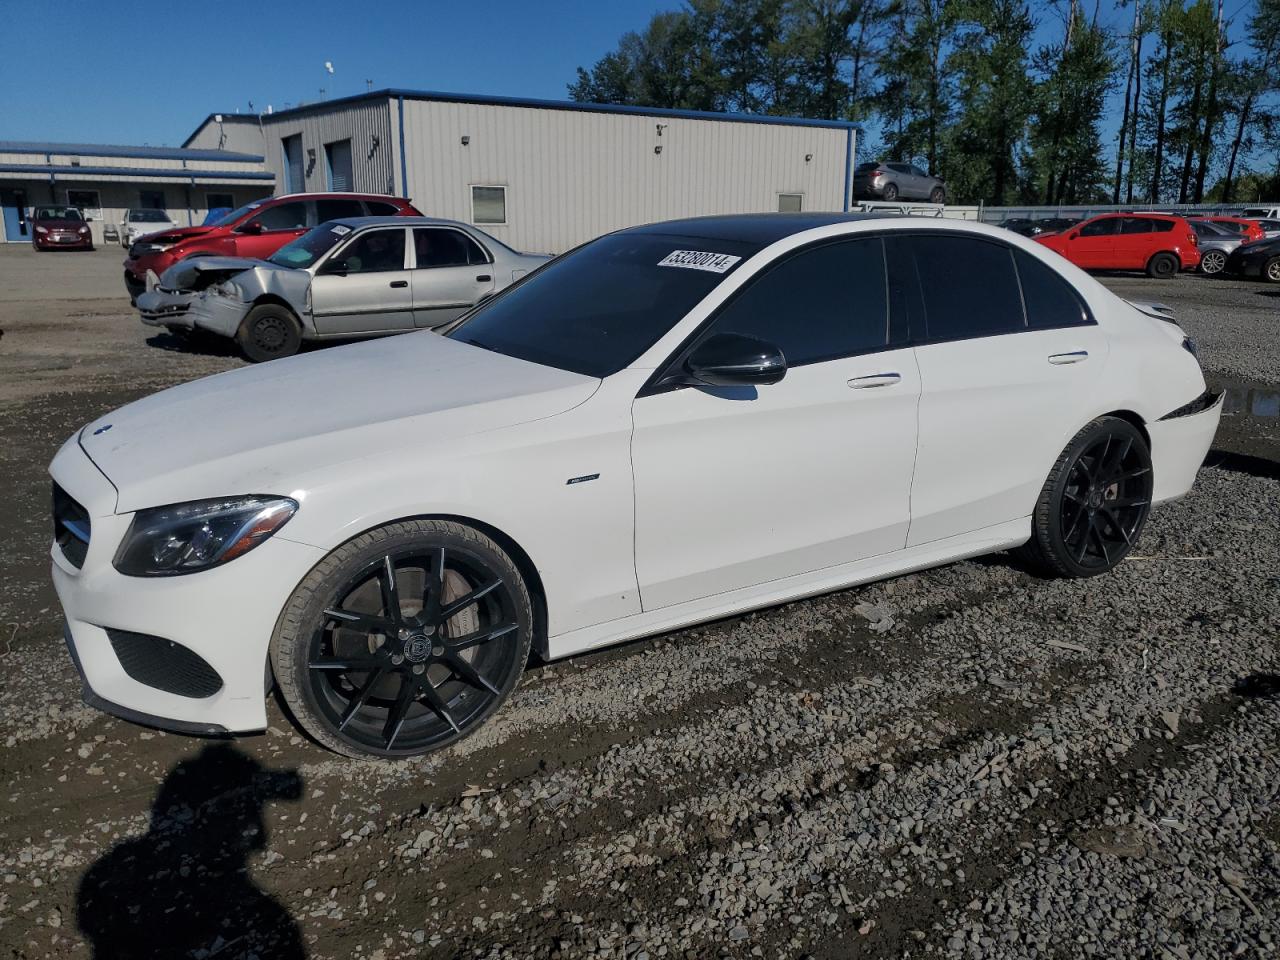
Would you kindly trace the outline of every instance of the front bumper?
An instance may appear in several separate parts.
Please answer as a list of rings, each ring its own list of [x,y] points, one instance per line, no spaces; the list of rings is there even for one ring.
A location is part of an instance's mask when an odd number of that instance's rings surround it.
[[[73,250],[93,250],[93,244],[91,236],[42,235],[36,234],[32,240],[37,249],[44,250],[64,249]]]
[[[195,295],[191,293],[167,291],[157,288],[151,288],[137,295],[135,303],[143,323],[151,326],[189,330],[193,328],[193,323],[188,314]]]
[[[111,562],[133,516],[114,514],[115,490],[73,439],[63,447],[49,468],[54,480],[89,513],[92,529],[82,566],[77,568],[56,543],[51,547],[52,579],[65,616],[69,647],[86,686],[86,701],[124,718],[192,733],[244,732],[264,729],[266,722],[264,679],[269,645],[280,611],[297,584],[324,554],[320,549],[276,537],[224,566],[184,576],[152,578],[128,577],[117,572]],[[221,687],[207,697],[184,696],[135,679],[123,666],[107,630],[135,633],[171,640],[202,658],[221,679]]]
[[[1178,498],[1190,491],[1197,473],[1211,446],[1220,420],[1225,394],[1220,393],[1215,397],[1206,397],[1208,405],[1189,414],[1179,415],[1180,411],[1175,411],[1160,420],[1147,423],[1147,429],[1151,443],[1151,453],[1154,485],[1151,502],[1158,503]]]

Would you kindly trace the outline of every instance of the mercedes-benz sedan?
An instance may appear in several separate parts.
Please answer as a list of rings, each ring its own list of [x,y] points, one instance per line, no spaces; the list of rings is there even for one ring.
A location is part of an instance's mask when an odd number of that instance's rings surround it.
[[[705,218],[656,224],[607,235],[558,258],[435,335],[377,340],[230,372],[167,390],[95,420],[67,442],[50,465],[54,483],[53,577],[88,700],[111,713],[166,727],[200,732],[259,731],[267,723],[264,682],[278,684],[297,721],[320,742],[351,756],[398,757],[437,749],[478,728],[515,688],[531,650],[548,659],[976,555],[1016,549],[1027,562],[1055,576],[1084,577],[1108,572],[1135,547],[1152,506],[1187,493],[1216,431],[1222,398],[1208,392],[1190,341],[1158,308],[1129,305],[1047,248],[997,228],[962,222],[820,214]]]

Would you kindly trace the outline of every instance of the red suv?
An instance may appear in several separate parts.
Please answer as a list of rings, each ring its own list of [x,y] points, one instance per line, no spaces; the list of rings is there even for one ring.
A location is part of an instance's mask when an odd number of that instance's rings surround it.
[[[1179,216],[1163,214],[1126,213],[1100,215],[1059,233],[1035,236],[1036,241],[1056,251],[1081,268],[1100,270],[1144,270],[1154,278],[1174,277],[1180,269],[1194,270],[1200,262],[1197,237],[1187,220]]]
[[[124,282],[132,300],[147,288],[149,273],[156,278],[175,262],[199,255],[233,256],[264,259],[314,226],[335,219],[365,216],[423,215],[406,199],[382,195],[307,193],[268,198],[245,205],[211,225],[179,228],[143,236],[133,243],[124,262]]]

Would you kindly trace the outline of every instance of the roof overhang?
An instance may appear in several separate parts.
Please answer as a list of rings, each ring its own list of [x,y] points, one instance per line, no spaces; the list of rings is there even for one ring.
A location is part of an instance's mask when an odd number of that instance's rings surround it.
[[[50,182],[82,180],[133,182],[141,181],[161,183],[266,185],[274,182],[274,174],[266,171],[248,170],[198,170],[178,168],[165,169],[155,168],[95,167],[34,164],[0,164],[0,179],[36,179]]]

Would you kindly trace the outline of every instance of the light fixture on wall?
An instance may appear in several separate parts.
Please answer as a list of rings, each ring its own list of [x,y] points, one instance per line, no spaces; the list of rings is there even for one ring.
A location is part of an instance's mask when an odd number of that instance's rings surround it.
[[[380,138],[374,133],[371,137],[371,145],[368,153],[367,158],[371,158],[377,150],[380,145]]]
[[[655,145],[654,150],[655,155],[661,154],[663,149],[662,145]]]
[[[812,161],[813,157],[813,153],[807,153],[805,156],[805,162],[808,163]]]
[[[460,141],[461,145],[466,146],[470,144],[471,139],[469,135],[463,135]]]
[[[316,152],[314,148],[308,148],[307,152],[308,160],[308,166],[305,173],[305,177],[310,177],[315,167],[316,161]]]

